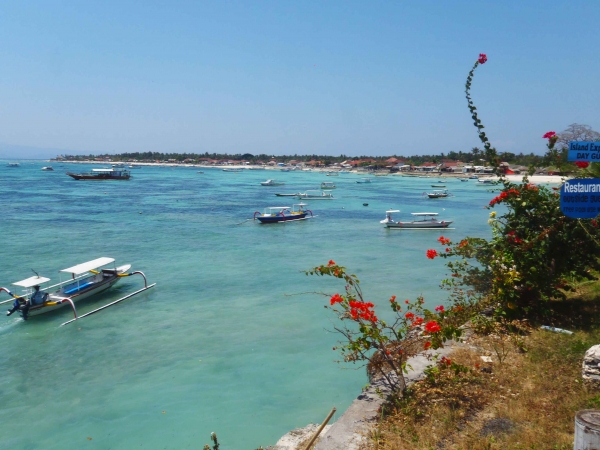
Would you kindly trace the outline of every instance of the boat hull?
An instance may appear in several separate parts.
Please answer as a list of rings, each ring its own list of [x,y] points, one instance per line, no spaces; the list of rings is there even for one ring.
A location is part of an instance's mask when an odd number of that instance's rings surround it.
[[[256,218],[259,222],[264,224],[273,223],[285,222],[289,221],[300,220],[306,219],[308,213],[302,213],[300,214],[296,214],[281,216],[283,215],[269,216],[257,216]]]
[[[453,221],[431,221],[427,222],[421,221],[417,221],[415,222],[390,222],[386,223],[386,227],[391,228],[417,229],[432,229],[447,228]]]
[[[130,180],[130,175],[128,174],[117,176],[112,175],[108,174],[76,174],[68,172],[67,171],[67,175],[77,180]]]

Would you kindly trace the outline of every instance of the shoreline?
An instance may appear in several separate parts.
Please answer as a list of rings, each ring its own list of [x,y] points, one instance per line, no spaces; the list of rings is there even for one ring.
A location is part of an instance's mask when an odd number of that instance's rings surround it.
[[[238,169],[256,171],[260,170],[271,171],[282,171],[280,166],[231,165],[215,166],[214,165],[198,164],[164,163],[151,163],[143,162],[141,163],[132,163],[142,167],[179,167],[209,169],[213,170],[234,169]],[[475,175],[472,173],[451,173],[395,172],[381,171],[369,172],[365,170],[351,169],[344,173],[361,175],[413,177],[458,179],[467,176]],[[528,177],[531,183],[560,184],[565,180],[571,178],[558,175],[533,175]],[[47,162],[65,164],[86,164],[109,165],[112,163],[93,161],[49,161]],[[337,172],[340,170],[329,168],[317,167],[302,170],[322,173]],[[514,183],[520,183],[525,175],[510,174],[512,175],[504,175],[506,179]],[[488,174],[475,174],[481,178],[499,180],[499,176]]]

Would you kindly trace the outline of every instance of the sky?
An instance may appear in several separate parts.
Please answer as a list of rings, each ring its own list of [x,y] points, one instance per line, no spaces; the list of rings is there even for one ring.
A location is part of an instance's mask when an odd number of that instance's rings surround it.
[[[301,154],[371,156],[434,154],[483,148],[467,108],[463,84],[479,53],[486,53],[489,61],[476,70],[471,94],[492,145],[502,152],[543,154],[546,149],[542,135],[548,131],[560,132],[574,122],[600,130],[599,43],[600,2],[594,1],[327,1],[111,1],[1,1],[0,5],[0,158],[47,158],[62,154],[91,154],[152,151],[168,153],[240,153],[286,155]]]

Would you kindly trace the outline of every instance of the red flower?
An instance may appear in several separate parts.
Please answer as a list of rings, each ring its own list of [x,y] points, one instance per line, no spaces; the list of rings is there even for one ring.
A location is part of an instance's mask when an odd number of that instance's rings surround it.
[[[328,265],[329,266],[331,266],[336,265],[335,261],[331,260],[329,260]]]
[[[425,350],[429,349],[431,346],[431,342],[427,341],[426,343],[425,341],[424,348]]]
[[[433,333],[441,331],[441,326],[435,321],[429,321],[425,326],[425,330],[430,333]]]
[[[443,305],[440,305],[436,307],[435,310],[435,311],[444,312],[445,310]]]
[[[554,131],[550,131],[546,133],[543,136],[544,139],[549,139],[553,138],[556,134]]]
[[[448,253],[451,252],[451,248],[448,248],[448,247],[444,250]]]
[[[433,249],[428,249],[426,253],[427,258],[432,259],[433,259],[438,255],[437,251]]]
[[[391,303],[394,303],[396,299],[396,296],[395,295],[391,297],[390,300]]]
[[[440,363],[444,364],[448,366],[450,366],[452,363],[451,359],[447,358],[445,356],[441,358]]]
[[[593,220],[592,218],[591,223],[594,227],[598,227],[598,224],[596,220],[594,218]]]
[[[483,53],[479,55],[478,61],[480,64],[484,64],[487,60],[487,58],[486,54],[483,54]]]
[[[408,299],[406,299],[405,302],[405,304],[409,304],[410,303]]]
[[[412,325],[414,327],[418,326],[422,324],[424,320],[420,317],[416,317]]]
[[[343,300],[343,299],[340,295],[336,293],[336,294],[331,297],[330,300],[330,304],[333,305],[337,303],[341,303]]]
[[[443,245],[446,245],[450,243],[451,242],[450,239],[446,238],[442,236],[441,235],[439,239],[438,237],[438,241]]]
[[[578,167],[584,169],[588,167],[589,166],[589,162],[585,161],[576,161],[575,164]]]
[[[415,317],[414,313],[410,312],[407,312],[405,315],[405,317],[409,320],[413,321]]]

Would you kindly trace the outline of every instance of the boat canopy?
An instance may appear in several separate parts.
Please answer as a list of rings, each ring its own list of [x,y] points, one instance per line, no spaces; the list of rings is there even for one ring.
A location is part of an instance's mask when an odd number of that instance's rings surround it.
[[[272,210],[273,209],[288,209],[291,207],[287,206],[279,206],[275,207],[267,207],[266,209]]]
[[[92,169],[92,172],[109,173],[114,172],[116,171],[112,168],[101,168],[99,169]]]
[[[400,212],[400,210],[387,210],[386,213],[396,213]],[[417,212],[416,214],[418,214]]]
[[[25,287],[23,288],[28,288],[39,285],[51,280],[48,278],[37,276],[32,276],[32,277],[13,283],[14,286]]]
[[[60,270],[60,272],[70,273],[74,275],[78,275],[111,263],[116,260],[113,258],[106,257],[102,257],[97,259],[80,264],[66,269]]]
[[[416,216],[436,216],[440,213],[411,213],[411,215]]]

